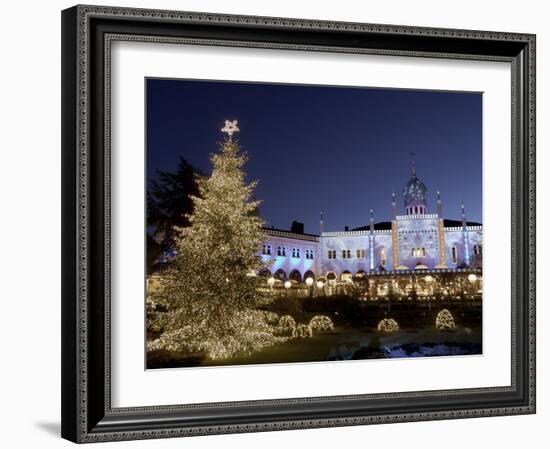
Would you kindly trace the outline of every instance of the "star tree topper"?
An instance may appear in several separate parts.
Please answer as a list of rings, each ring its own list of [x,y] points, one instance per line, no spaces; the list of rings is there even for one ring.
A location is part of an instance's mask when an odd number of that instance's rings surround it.
[[[237,125],[239,120],[235,120],[231,121],[227,120],[226,119],[224,128],[221,129],[221,132],[226,133],[229,137],[227,138],[231,141],[233,134],[240,131],[240,130]]]

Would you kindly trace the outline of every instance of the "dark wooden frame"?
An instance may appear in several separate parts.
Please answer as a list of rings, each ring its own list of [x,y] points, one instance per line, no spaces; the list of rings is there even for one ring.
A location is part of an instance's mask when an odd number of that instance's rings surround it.
[[[75,6],[62,13],[62,436],[76,442],[86,442],[256,431],[535,413],[535,35],[525,34],[318,21],[90,6]],[[512,286],[512,384],[508,387],[398,393],[240,402],[116,409],[110,405],[110,265],[110,170],[110,120],[109,109],[110,43],[116,39],[252,47],[286,49],[445,58],[508,61],[512,67]]]

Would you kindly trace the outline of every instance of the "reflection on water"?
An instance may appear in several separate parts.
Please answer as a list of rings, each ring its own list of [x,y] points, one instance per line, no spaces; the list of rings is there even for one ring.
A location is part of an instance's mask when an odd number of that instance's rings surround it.
[[[398,345],[391,347],[382,348],[383,353],[389,358],[421,357],[438,356],[460,355],[477,354],[481,354],[481,344],[477,343],[448,343],[446,344],[435,344],[417,345],[413,344],[403,345]]]
[[[446,333],[428,331],[420,332],[402,332],[386,337],[381,337],[377,334],[351,335],[345,336],[341,334],[332,343],[329,338],[324,341],[329,350],[327,360],[354,360],[365,359],[388,358],[426,357],[482,354],[481,340],[476,332],[472,333],[471,329],[464,329],[463,331]],[[341,341],[343,336],[346,341]]]

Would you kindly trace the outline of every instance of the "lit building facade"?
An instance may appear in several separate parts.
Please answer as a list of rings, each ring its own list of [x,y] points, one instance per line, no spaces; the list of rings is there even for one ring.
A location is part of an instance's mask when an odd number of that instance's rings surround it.
[[[392,194],[391,204],[392,218],[390,222],[374,223],[374,211],[370,210],[370,223],[365,227],[337,232],[324,232],[322,215],[319,235],[265,228],[266,239],[261,251],[263,260],[270,261],[270,270],[264,274],[283,280],[289,279],[301,282],[308,277],[346,280],[353,277],[390,272],[405,272],[409,270],[447,271],[459,269],[482,269],[482,224],[467,222],[464,204],[461,205],[461,221],[444,219],[442,202],[438,191],[436,210],[429,214],[426,198],[427,188],[417,176],[413,166],[411,177],[402,191],[404,214],[397,214],[396,194]]]

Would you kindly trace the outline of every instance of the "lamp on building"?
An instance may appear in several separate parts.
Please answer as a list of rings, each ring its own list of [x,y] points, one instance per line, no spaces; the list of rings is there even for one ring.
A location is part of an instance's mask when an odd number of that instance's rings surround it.
[[[478,278],[474,273],[470,273],[467,278],[470,283],[472,290],[473,293],[475,293],[477,289],[476,287],[477,285]]]
[[[270,277],[269,279],[268,277],[267,283],[269,286],[271,290],[272,290],[275,283],[275,279],[274,277]]]
[[[427,275],[424,279],[426,283],[430,286],[434,279],[431,275]],[[428,307],[431,312],[431,296],[430,296],[432,292],[430,291],[427,292],[428,302]]]
[[[309,277],[307,278],[306,278],[305,282],[308,287],[309,294],[312,298],[313,296],[313,285],[314,281],[313,278]]]
[[[287,292],[287,296],[290,288],[291,288],[291,284],[290,280],[287,280],[284,284],[284,288],[285,288]]]

